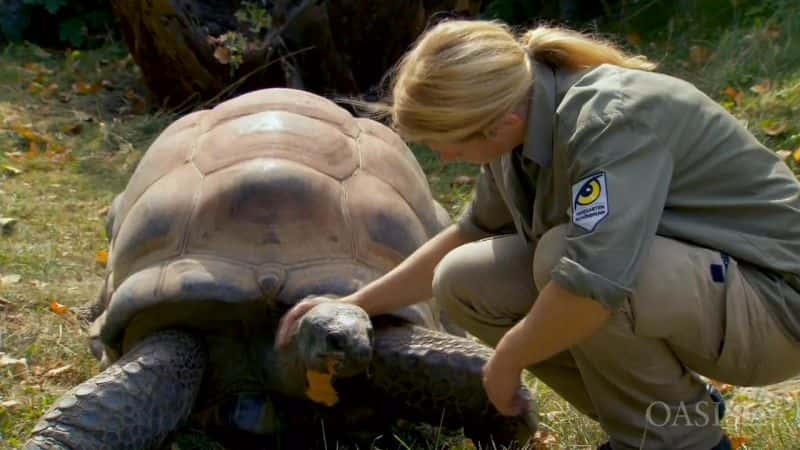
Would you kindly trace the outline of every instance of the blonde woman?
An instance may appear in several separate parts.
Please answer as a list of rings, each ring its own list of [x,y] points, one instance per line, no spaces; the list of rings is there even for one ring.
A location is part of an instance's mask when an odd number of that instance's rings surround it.
[[[484,369],[484,386],[491,401],[504,415],[520,413],[516,395],[522,371],[528,369],[583,413],[597,420],[611,438],[603,449],[725,449],[731,447],[720,426],[717,405],[699,374],[737,385],[766,385],[800,374],[800,185],[784,163],[757,141],[737,120],[690,84],[659,73],[643,58],[629,56],[608,43],[564,29],[540,27],[516,36],[502,24],[480,21],[449,21],[428,30],[396,66],[390,100],[372,107],[388,115],[397,131],[408,141],[426,143],[444,159],[482,164],[474,198],[457,223],[429,241],[393,271],[340,301],[355,303],[374,316],[434,296],[454,321],[497,349]],[[300,303],[284,317],[279,343],[290,340],[298,318],[324,299],[313,298]]]

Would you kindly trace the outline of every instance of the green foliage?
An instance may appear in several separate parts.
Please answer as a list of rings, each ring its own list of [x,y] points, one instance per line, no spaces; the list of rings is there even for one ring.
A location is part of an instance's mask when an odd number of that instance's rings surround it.
[[[235,11],[234,15],[240,24],[240,31],[229,31],[217,37],[210,37],[209,42],[215,47],[214,56],[217,61],[230,66],[230,73],[233,77],[235,72],[244,62],[244,55],[249,51],[256,49],[263,49],[264,45],[263,37],[272,26],[272,18],[267,9],[256,3],[246,1]]]
[[[0,0],[0,7],[4,12],[0,17],[0,41],[5,40],[14,42],[27,40],[46,46],[60,46],[83,47],[96,45],[98,35],[103,35],[107,33],[113,20],[108,1],[102,0],[86,0],[79,2],[71,2],[67,0]]]
[[[264,30],[268,30],[272,25],[272,19],[267,9],[262,6],[252,2],[243,2],[239,9],[235,12],[235,16],[240,23],[250,25],[250,31],[257,34]]]
[[[24,4],[34,5],[38,4],[44,6],[47,11],[51,14],[56,14],[60,8],[67,4],[67,0],[23,0]]]

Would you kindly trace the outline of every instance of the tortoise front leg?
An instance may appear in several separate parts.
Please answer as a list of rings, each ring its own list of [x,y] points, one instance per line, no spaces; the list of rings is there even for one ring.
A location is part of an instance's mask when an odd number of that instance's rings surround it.
[[[131,449],[156,449],[168,435],[186,420],[193,407],[196,395],[201,383],[206,364],[206,352],[199,340],[187,334],[174,331],[165,331],[146,338],[103,372],[79,385],[60,398],[35,427],[24,449],[29,450],[56,449],[60,450]]]
[[[406,323],[400,323],[388,318],[376,318],[374,356],[371,379],[380,396],[389,399],[391,403],[386,407],[397,408],[405,418],[423,420],[433,425],[442,425],[452,428],[464,427],[465,434],[477,443],[510,445],[514,441],[523,445],[534,433],[538,425],[537,408],[533,394],[526,390],[523,394],[529,397],[528,412],[518,417],[503,417],[489,401],[482,384],[482,369],[491,355],[491,349],[473,340],[434,331]]]

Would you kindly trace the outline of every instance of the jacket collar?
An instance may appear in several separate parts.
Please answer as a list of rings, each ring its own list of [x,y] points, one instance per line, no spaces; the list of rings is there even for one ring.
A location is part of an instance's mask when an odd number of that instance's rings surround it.
[[[566,69],[556,69],[545,63],[534,60],[533,65],[534,82],[530,101],[525,143],[522,150],[522,154],[542,167],[550,167],[553,159],[553,137],[556,108],[563,98],[567,90],[575,84],[586,71],[574,71]]]

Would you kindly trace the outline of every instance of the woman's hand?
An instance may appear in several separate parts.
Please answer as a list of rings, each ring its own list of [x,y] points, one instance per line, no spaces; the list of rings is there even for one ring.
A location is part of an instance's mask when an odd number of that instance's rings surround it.
[[[279,323],[275,344],[276,349],[285,348],[294,336],[298,328],[300,320],[306,313],[316,306],[325,302],[340,301],[342,300],[323,296],[310,296],[295,304],[281,319]]]
[[[518,368],[510,362],[505,361],[503,357],[495,352],[483,368],[483,382],[484,388],[490,401],[500,413],[506,416],[516,416],[521,414],[525,411],[527,403],[522,395],[522,387],[521,378],[522,370]]]

